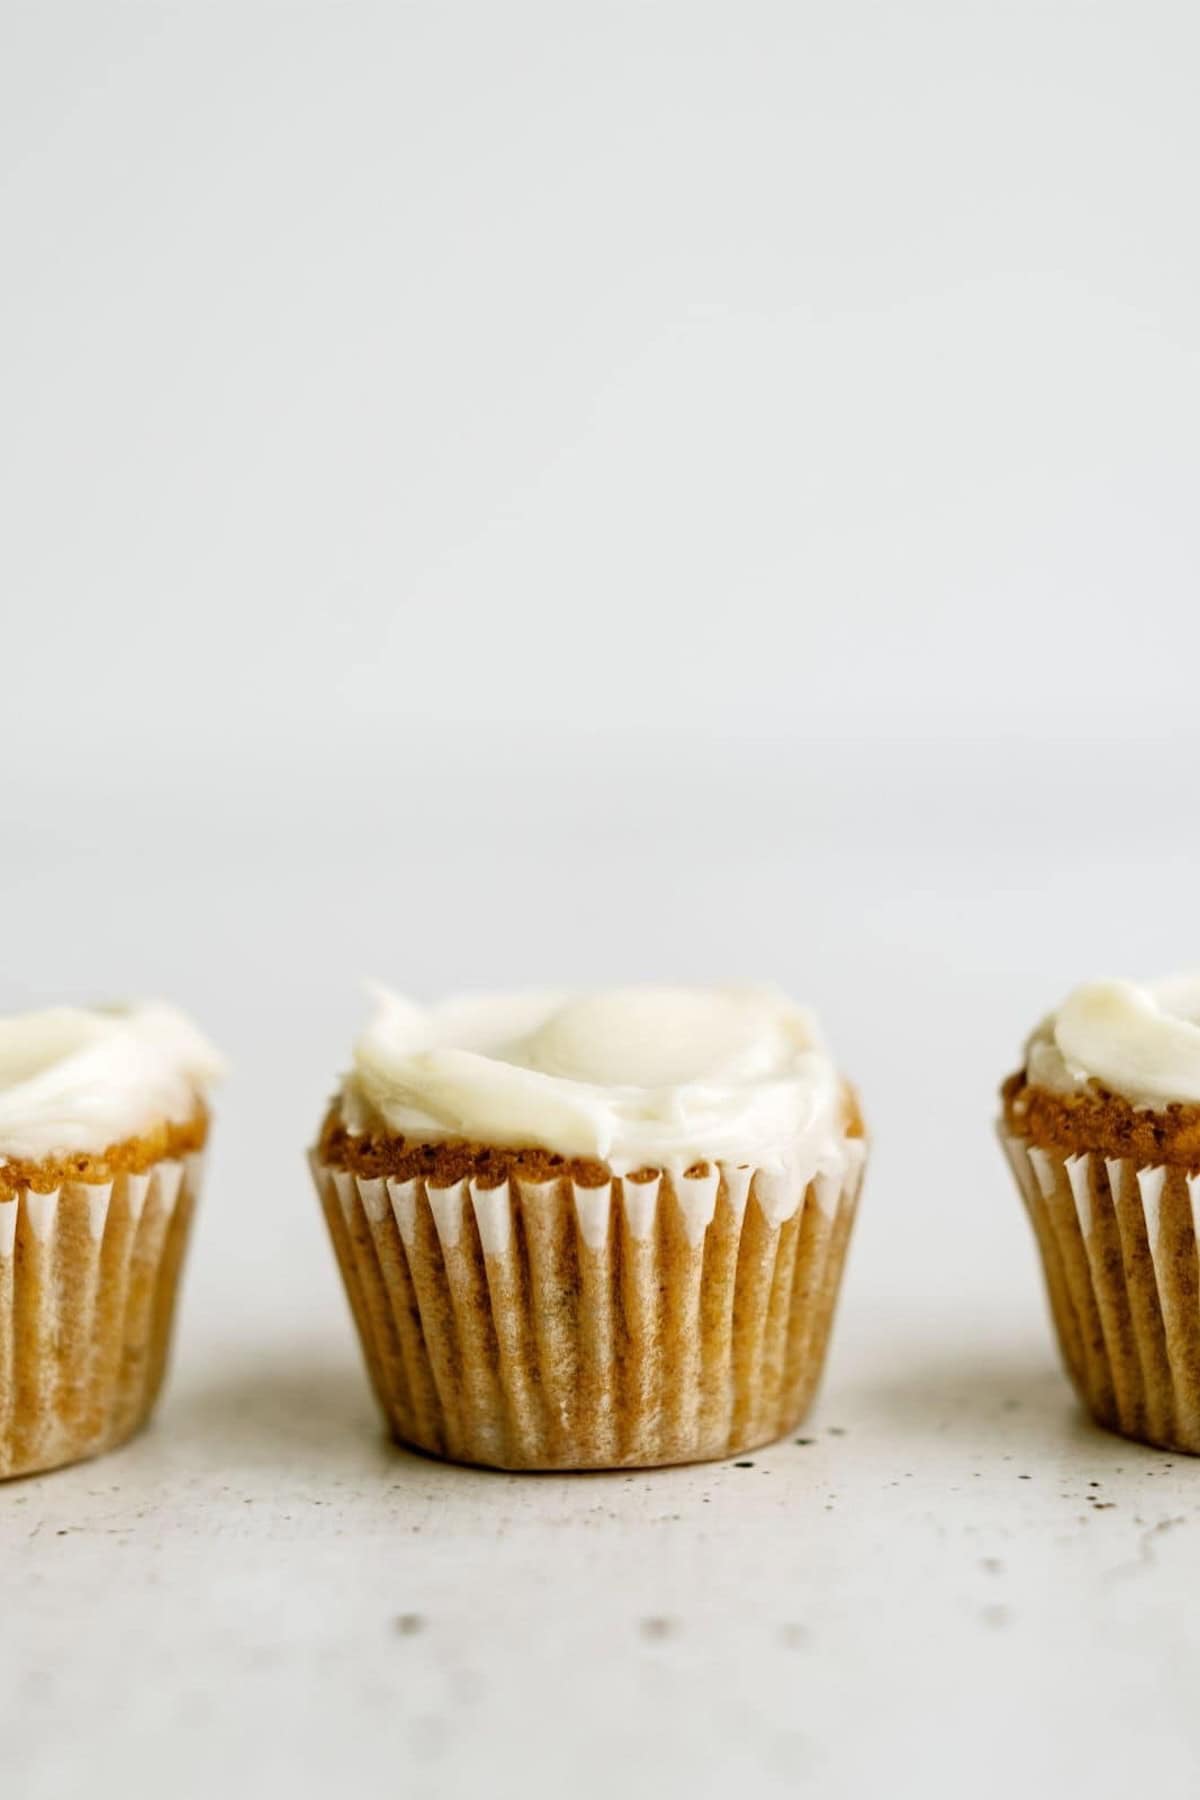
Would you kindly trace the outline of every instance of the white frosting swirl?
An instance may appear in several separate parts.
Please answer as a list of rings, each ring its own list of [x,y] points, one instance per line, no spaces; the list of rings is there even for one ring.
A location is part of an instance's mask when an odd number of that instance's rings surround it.
[[[381,989],[375,1018],[356,1046],[354,1068],[342,1089],[341,1118],[354,1133],[378,1124],[417,1141],[463,1140],[510,1147],[539,1147],[567,1157],[601,1159],[620,1174],[646,1167],[686,1168],[691,1162],[722,1159],[791,1173],[803,1181],[845,1168],[846,1092],[812,1015],[772,991],[756,988],[688,989],[638,988],[576,996],[542,993],[456,999],[427,1009]]]
[[[1097,981],[1077,988],[1028,1040],[1025,1073],[1032,1084],[1058,1092],[1074,1092],[1094,1079],[1111,1092],[1139,1106],[1152,1107],[1174,1102],[1200,1104],[1200,975],[1186,975],[1141,984],[1124,980]]]
[[[205,1089],[223,1073],[223,1063],[213,1048],[181,1012],[161,1004],[109,1009],[58,1008],[0,1019],[0,1159],[41,1160],[80,1152],[94,1153],[165,1123],[184,1123],[193,1116]]]

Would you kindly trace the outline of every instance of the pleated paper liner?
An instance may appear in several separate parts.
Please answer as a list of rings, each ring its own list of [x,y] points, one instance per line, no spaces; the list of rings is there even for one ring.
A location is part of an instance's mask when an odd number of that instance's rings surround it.
[[[1070,1155],[1038,1147],[1001,1129],[1001,1136],[1031,1218],[1043,1263],[1050,1305],[1064,1362],[1079,1395],[1099,1423],[1126,1436],[1164,1448],[1200,1455],[1200,1286],[1197,1227],[1200,1216],[1200,1176],[1175,1166],[1150,1166],[1093,1153]]]
[[[849,1139],[845,1182],[820,1177],[799,1194],[763,1171],[709,1164],[704,1174],[614,1179],[583,1187],[564,1177],[538,1183],[516,1177],[490,1188],[465,1180],[450,1186],[359,1176],[313,1159],[314,1175],[375,1391],[394,1434],[409,1445],[459,1461],[511,1469],[576,1469],[658,1465],[724,1457],[771,1441],[799,1424],[821,1373],[865,1159],[863,1140]]]
[[[148,1418],[164,1374],[177,1286],[200,1176],[201,1152],[179,1159],[161,1160],[142,1173],[122,1173],[108,1183],[71,1182],[49,1194],[26,1189],[0,1202],[0,1476],[31,1474],[98,1454],[128,1439]]]

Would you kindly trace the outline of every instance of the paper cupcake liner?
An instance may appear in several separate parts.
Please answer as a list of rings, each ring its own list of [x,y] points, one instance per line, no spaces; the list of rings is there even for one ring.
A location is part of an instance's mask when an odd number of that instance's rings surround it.
[[[1071,1155],[1040,1148],[1002,1130],[1001,1136],[1032,1221],[1043,1263],[1050,1305],[1065,1366],[1081,1398],[1099,1423],[1126,1436],[1163,1447],[1200,1455],[1200,1288],[1197,1247],[1200,1236],[1200,1176],[1177,1167],[1143,1165],[1094,1153]]]
[[[512,1469],[572,1469],[644,1466],[718,1458],[771,1441],[795,1426],[807,1410],[820,1376],[865,1159],[863,1142],[850,1139],[847,1176],[841,1185],[821,1176],[798,1195],[762,1171],[710,1164],[706,1174],[617,1179],[587,1188],[564,1178],[539,1183],[516,1178],[488,1189],[471,1180],[440,1188],[417,1180],[369,1179],[313,1160],[314,1175],[374,1387],[394,1435],[413,1446],[454,1460]]]
[[[73,1182],[49,1194],[26,1189],[0,1202],[0,1477],[28,1474],[89,1457],[123,1442],[141,1426],[152,1408],[164,1374],[177,1285],[200,1176],[201,1152],[179,1160],[161,1160],[143,1173],[124,1173],[107,1183]]]

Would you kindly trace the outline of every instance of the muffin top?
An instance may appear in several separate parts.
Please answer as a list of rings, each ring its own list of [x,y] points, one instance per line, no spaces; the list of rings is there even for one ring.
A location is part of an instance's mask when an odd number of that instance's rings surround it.
[[[451,1143],[542,1149],[563,1158],[601,1160],[618,1174],[722,1159],[811,1175],[841,1171],[854,1109],[811,1014],[772,990],[754,987],[704,989],[647,987],[574,995],[546,992],[456,998],[428,1008],[379,989],[375,1017],[359,1041],[336,1106],[341,1124],[349,1134],[387,1134],[415,1144]]]
[[[1068,1155],[1096,1152],[1110,1158],[1131,1158],[1140,1164],[1167,1164],[1200,1170],[1200,976],[1178,976],[1142,984],[1115,980],[1088,983],[1074,990],[1057,1010],[1039,1025],[1027,1042],[1024,1066],[1003,1084],[1004,1121],[1010,1131],[1031,1144]]]
[[[164,1125],[184,1125],[203,1109],[205,1091],[224,1071],[217,1052],[181,1012],[159,1003],[122,1007],[90,1009],[63,1007],[0,1019],[0,1162],[36,1163],[69,1156],[97,1154]]]
[[[1079,1093],[1092,1082],[1136,1106],[1153,1108],[1171,1104],[1200,1104],[1200,975],[1183,975],[1141,984],[1124,980],[1097,981],[1077,987],[1031,1036],[1026,1046],[1026,1077],[1030,1084],[1061,1094]]]

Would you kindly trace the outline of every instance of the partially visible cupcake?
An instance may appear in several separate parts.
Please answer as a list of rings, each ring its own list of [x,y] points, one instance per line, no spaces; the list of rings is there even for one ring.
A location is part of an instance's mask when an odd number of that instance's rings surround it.
[[[1027,1046],[1024,1066],[1003,1085],[1002,1137],[1032,1220],[1044,1267],[1050,1304],[1065,1364],[1083,1401],[1102,1425],[1148,1443],[1200,1454],[1200,1269],[1197,1248],[1197,1209],[1200,1205],[1200,975],[1142,984],[1105,980],[1080,987],[1034,1032]]]
[[[673,1463],[723,1457],[775,1439],[803,1417],[820,1374],[865,1159],[863,1127],[854,1094],[826,1054],[813,1017],[770,991],[635,989],[573,997],[533,994],[455,1000],[427,1010],[385,993],[321,1130],[313,1170],[373,1384],[394,1435],[413,1446],[461,1461],[514,1469],[599,1468]]]
[[[94,1455],[127,1439],[147,1418],[162,1381],[177,1287],[209,1124],[206,1092],[222,1070],[217,1054],[181,1014],[162,1005],[106,1010],[60,1008],[0,1020],[0,1476],[29,1474]]]

